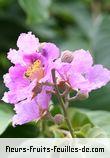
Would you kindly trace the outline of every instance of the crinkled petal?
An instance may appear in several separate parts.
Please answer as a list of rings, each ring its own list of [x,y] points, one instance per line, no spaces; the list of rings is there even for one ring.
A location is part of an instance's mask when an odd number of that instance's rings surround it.
[[[55,68],[55,66],[53,62],[51,61],[50,63],[48,60],[48,65],[46,61],[46,65],[44,62],[45,65],[45,68],[44,77],[39,80],[40,84],[41,83],[44,82],[42,83],[47,82],[52,82],[53,80],[52,79],[51,70]]]
[[[16,93],[15,91],[7,91],[9,92],[5,92],[3,98],[1,99],[7,103],[13,103],[11,104],[18,102],[17,98]]]
[[[21,87],[25,87],[25,86],[29,85],[30,82],[29,81],[24,75],[24,74],[26,70],[26,68],[21,66],[22,65],[14,65],[16,66],[11,66],[9,70],[9,73],[8,73],[3,76],[5,85],[11,90],[12,90],[14,89],[15,91],[15,87],[20,89]]]
[[[44,43],[42,44],[42,48],[41,52],[44,57],[50,60],[52,60],[56,59],[60,56],[60,52],[59,49],[55,44],[51,43]]]
[[[96,65],[94,66],[90,69],[89,70],[86,76],[86,78],[89,82],[89,91],[94,90],[98,88],[100,88],[105,85],[110,81],[110,71],[102,66],[103,65]]]
[[[13,124],[14,126],[19,124],[20,125],[21,125],[28,122],[35,120],[36,120],[42,117],[44,113],[48,108],[50,99],[51,99],[51,95],[47,93],[48,88],[46,87],[45,87],[41,90],[43,91],[34,98],[35,99],[30,100],[28,99],[19,103],[15,105],[15,109],[14,109],[16,112],[16,114],[13,119]]]
[[[5,92],[3,97],[2,98],[3,101],[7,103],[9,103],[8,94],[8,92]]]
[[[56,75],[61,79],[59,80],[67,82],[74,90],[78,90],[80,87],[80,85],[86,83],[86,80],[82,74],[78,72],[74,72],[73,69],[73,65],[72,65],[69,63],[62,63],[61,65],[57,66],[57,72],[58,72],[60,76]]]
[[[40,105],[43,110],[47,109],[51,98],[51,94],[47,92],[52,90],[52,88],[50,87],[45,86],[42,88],[42,92],[37,95],[36,100],[39,105]]]
[[[25,100],[27,101],[23,101],[17,104],[16,104],[14,109],[16,112],[16,114],[13,118],[13,126],[17,125],[21,125],[31,121],[36,120],[40,117],[39,112],[39,108],[38,108],[35,100],[30,100],[32,101]]]
[[[22,53],[26,54],[30,54],[37,51],[39,46],[39,39],[34,36],[36,35],[34,35],[30,32],[29,31],[26,35],[26,33],[22,33],[19,37],[17,43],[18,48],[23,51]]]
[[[7,55],[7,58],[14,64],[18,64],[25,65],[25,62],[23,61],[23,57],[21,53],[19,53],[21,52],[14,49],[10,49]]]
[[[33,94],[32,91],[36,85],[36,80],[32,80],[34,81],[32,82],[28,85],[24,87],[19,87],[21,88],[17,87],[16,88],[5,93],[3,98],[1,99],[9,103],[14,104],[19,103],[17,102],[22,101],[28,98],[29,99],[31,99]]]
[[[74,90],[81,90],[81,87],[83,90],[83,87],[85,87],[86,83],[87,85],[87,80],[85,80],[85,78],[79,73],[72,73],[69,77],[69,82],[71,86]],[[83,85],[84,85],[84,86],[83,86]]]
[[[20,65],[15,65],[14,67],[12,66],[9,70],[9,74],[8,72],[5,76],[4,74],[4,80],[5,84],[9,89],[9,90],[5,95],[3,98],[3,99],[6,98],[7,98],[8,103],[9,102],[14,104],[18,102],[27,98],[32,97],[32,91],[35,86],[36,86],[36,81],[37,83],[36,79],[34,80],[30,83],[30,79],[29,81],[24,75],[25,69],[26,71],[25,67],[23,67]],[[4,100],[5,101],[6,99]]]
[[[78,51],[73,52],[73,56],[74,56],[72,64],[73,64],[73,69],[75,72],[86,73],[91,66],[92,66],[93,62],[93,60],[91,54],[89,52],[82,49],[80,50],[76,50]]]
[[[12,87],[11,83],[12,81],[10,77],[9,73],[6,73],[3,77],[5,85],[5,86],[9,88],[10,87]]]
[[[26,63],[24,64],[28,66],[32,64],[38,59],[42,61],[42,57],[43,58],[40,53],[36,53],[38,52],[31,54],[24,54],[23,57],[23,61]]]
[[[82,82],[79,82],[78,87],[80,91],[84,93],[88,93],[92,91],[93,90],[100,88],[103,86],[105,86],[110,80],[110,71],[105,68],[104,69],[102,65],[96,65],[92,67],[91,67],[88,72],[89,73],[85,74],[84,78],[84,82],[82,79]]]
[[[72,71],[73,73],[72,69],[72,66],[70,64],[66,63],[62,63],[61,65],[59,64],[60,65],[56,65],[56,69],[58,73],[59,73],[62,79],[62,80],[67,81],[69,79],[69,75],[70,75]]]

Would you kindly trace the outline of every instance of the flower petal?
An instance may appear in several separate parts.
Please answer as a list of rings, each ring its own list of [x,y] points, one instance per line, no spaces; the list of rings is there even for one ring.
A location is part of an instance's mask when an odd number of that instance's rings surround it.
[[[81,87],[83,90],[83,87],[85,87],[86,83],[87,85],[87,82],[83,76],[79,73],[72,73],[69,77],[69,82],[71,86],[73,89],[79,91],[77,90],[81,90]]]
[[[28,99],[17,104],[16,104],[14,109],[16,112],[16,114],[13,119],[13,124],[14,126],[19,124],[20,125],[21,125],[28,122],[35,120],[36,120],[42,117],[44,113],[48,108],[49,102],[51,98],[51,95],[46,92],[48,89],[49,88],[45,87],[41,90],[43,91],[34,98],[35,99],[30,100]]]
[[[19,37],[17,43],[18,48],[23,51],[24,54],[30,54],[37,51],[35,50],[38,50],[39,44],[39,39],[34,36],[36,35],[34,35],[30,32],[29,31],[26,35],[26,33],[22,33]]]
[[[14,49],[10,49],[7,55],[7,58],[14,64],[18,64],[25,65],[24,61],[23,60],[22,54],[18,51]]]
[[[56,59],[60,56],[60,52],[59,49],[55,44],[51,43],[43,43],[42,48],[42,52],[41,52],[44,57],[50,60],[52,60]]]
[[[13,117],[13,126],[17,125],[21,125],[28,122],[35,120],[39,118],[39,110],[35,101],[35,100],[30,101],[26,100],[27,101],[23,101],[15,105],[14,111],[15,110],[17,114]]]
[[[9,70],[9,73],[8,73],[3,76],[5,85],[11,90],[12,89],[16,90],[15,89],[15,85],[17,90],[17,88],[21,89],[19,88],[24,87],[28,85],[29,85],[29,80],[26,78],[25,78],[24,74],[26,70],[26,67],[24,67],[20,65],[14,65],[16,66],[11,66]]]
[[[102,66],[103,65],[96,65],[94,66],[90,69],[89,70],[86,76],[86,78],[89,82],[90,85],[89,90],[89,91],[94,90],[98,88],[100,88],[105,85],[110,81],[110,71]]]
[[[89,52],[82,49],[80,50],[76,50],[78,51],[73,52],[73,56],[74,56],[72,64],[73,64],[73,67],[75,72],[86,73],[91,66],[92,66],[93,62],[93,60],[91,54]]]

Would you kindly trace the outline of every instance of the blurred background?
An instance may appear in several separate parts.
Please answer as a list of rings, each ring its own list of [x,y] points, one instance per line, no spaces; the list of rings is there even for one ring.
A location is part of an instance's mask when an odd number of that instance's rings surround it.
[[[32,31],[39,38],[41,42],[46,41],[54,42],[63,50],[68,49],[73,50],[82,48],[91,52],[94,58],[94,62],[102,64],[110,69],[110,0],[0,0],[0,98],[2,97],[4,92],[6,89],[3,83],[2,77],[8,70],[11,64],[6,57],[9,48],[16,48],[16,42],[18,37],[20,33],[25,32]],[[10,122],[10,120],[13,115],[13,111],[11,106],[8,106],[1,101],[0,102],[0,124],[3,128],[0,128],[1,137],[9,137],[13,136],[18,137],[35,137],[37,132],[35,128],[31,125],[25,125],[21,127],[14,128],[10,127],[3,133],[7,126]],[[104,115],[108,114],[110,116],[109,112],[110,110],[110,84],[105,87],[101,89],[91,93],[89,98],[85,101],[81,102],[75,102],[70,105],[73,106],[94,110],[100,110],[109,111]],[[29,129],[33,130],[33,135],[29,133]],[[21,129],[26,129],[25,132]]]

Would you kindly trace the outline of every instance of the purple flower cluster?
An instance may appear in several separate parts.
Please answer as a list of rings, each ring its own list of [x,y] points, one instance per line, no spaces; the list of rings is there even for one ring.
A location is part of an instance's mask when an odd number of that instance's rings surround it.
[[[91,55],[88,51],[82,50],[78,50],[71,52],[67,50],[61,53],[59,49],[55,44],[51,43],[43,42],[45,43],[40,43],[38,38],[37,38],[30,32],[28,33],[22,33],[17,40],[17,44],[18,50],[12,49],[8,52],[8,59],[14,64],[9,69],[8,73],[4,75],[4,81],[5,85],[9,88],[9,91],[4,93],[3,101],[13,104],[16,114],[13,118],[13,126],[20,125],[29,122],[33,120],[39,120],[44,116],[47,111],[49,107],[49,103],[51,99],[51,91],[54,91],[52,84],[53,84],[51,72],[52,68],[56,70],[56,78],[58,86],[62,82],[66,84],[73,90],[79,92],[83,94],[89,94],[93,90],[100,88],[105,85],[110,81],[110,71],[101,65],[93,65],[93,60]]]

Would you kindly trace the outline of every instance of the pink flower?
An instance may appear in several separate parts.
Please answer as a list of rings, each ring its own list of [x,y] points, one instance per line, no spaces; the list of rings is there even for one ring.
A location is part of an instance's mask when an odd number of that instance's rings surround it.
[[[54,65],[54,60],[58,58],[59,56],[59,50],[54,43],[39,43],[39,40],[30,32],[28,33],[22,33],[18,39],[17,44],[17,45],[19,49],[18,50],[12,49],[11,48],[8,54],[8,59],[15,65],[10,67],[9,72],[5,75],[4,76],[4,81],[5,85],[9,88],[9,91],[4,93],[4,97],[2,98],[5,102],[10,103],[15,105],[15,110],[17,114],[14,116],[13,121],[13,125],[22,124],[39,118],[42,117],[44,110],[45,112],[48,108],[49,102],[51,98],[51,96],[48,92],[49,88],[51,87],[41,85],[41,79],[43,82],[43,78],[47,83],[51,80],[50,73],[51,75],[51,70]]]
[[[9,68],[9,72],[3,76],[4,82],[9,91],[4,93],[4,97],[1,99],[8,103],[14,104],[14,109],[16,113],[13,119],[13,126],[20,125],[34,120],[38,120],[43,117],[46,113],[48,109],[50,100],[51,100],[51,96],[50,92],[53,91],[53,86],[49,86],[53,83],[51,71],[52,69],[56,69],[56,77],[58,85],[60,81],[62,81],[70,86],[74,90],[78,92],[78,94],[82,93],[87,95],[93,90],[100,88],[105,85],[110,81],[110,71],[101,65],[93,65],[93,58],[89,52],[81,49],[74,52],[67,50],[60,55],[59,48],[55,44],[51,43],[40,43],[38,38],[30,32],[28,33],[22,33],[19,37],[17,43],[18,50],[12,49],[8,52],[8,58],[14,65]]]
[[[110,71],[102,66],[103,65],[94,65],[93,67],[93,60],[91,54],[87,51],[81,49],[74,52],[66,51],[61,54],[63,54],[61,58],[56,61],[56,69],[59,75],[59,79],[60,81],[64,81],[70,85],[70,88],[71,86],[73,90],[79,91],[82,93],[86,93],[86,94],[92,91],[93,90],[100,88],[105,85],[110,81]],[[69,58],[73,59],[71,60],[73,61],[70,60]],[[72,62],[68,62],[69,61],[70,61]],[[66,59],[67,61],[66,63]]]

